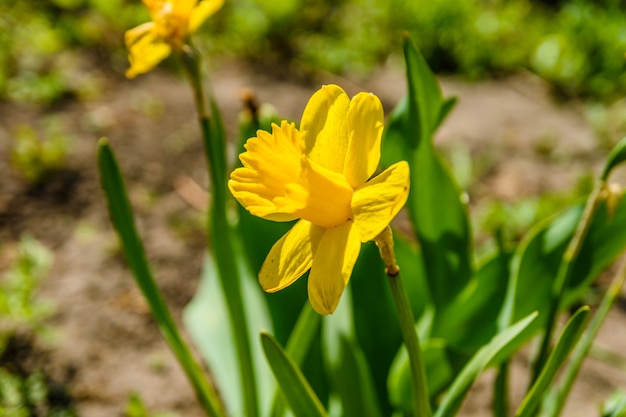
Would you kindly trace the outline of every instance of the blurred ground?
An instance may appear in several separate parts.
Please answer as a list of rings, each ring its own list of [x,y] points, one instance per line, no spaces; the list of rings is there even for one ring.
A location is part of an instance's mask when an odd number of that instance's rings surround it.
[[[177,320],[196,289],[201,267],[204,239],[201,227],[202,214],[188,204],[176,190],[181,178],[190,178],[202,186],[206,185],[203,156],[190,93],[184,81],[157,71],[132,81],[117,79],[99,100],[86,103],[66,102],[52,109],[76,138],[68,165],[69,171],[56,176],[37,189],[30,189],[8,166],[8,146],[13,128],[41,117],[41,111],[0,104],[0,240],[5,247],[13,245],[26,230],[55,252],[54,268],[41,288],[41,296],[56,303],[56,313],[50,322],[57,334],[53,342],[33,342],[28,366],[44,368],[57,384],[65,385],[81,417],[123,416],[128,393],[139,392],[150,410],[172,412],[181,416],[201,416],[190,388],[160,336],[117,248],[117,242],[107,217],[97,175],[96,152],[98,137],[107,136],[118,156],[155,275]],[[475,163],[474,172],[477,177],[468,190],[473,206],[489,196],[508,201],[571,189],[583,174],[596,172],[605,155],[583,117],[580,105],[555,103],[544,84],[527,74],[473,85],[446,78],[441,81],[446,94],[459,96],[459,104],[440,130],[437,141],[449,156],[459,151]],[[352,95],[361,90],[371,91],[380,96],[388,112],[404,93],[404,73],[396,68],[385,68],[360,85],[328,75],[308,82],[274,78],[240,63],[226,62],[215,66],[212,82],[231,136],[236,125],[242,87],[252,88],[261,102],[271,102],[284,117],[298,119],[309,96],[323,83],[338,82]],[[597,406],[617,387],[626,387],[626,372],[596,360],[589,359],[564,416],[597,416]],[[626,342],[626,316],[623,297],[620,306],[612,312],[597,342],[621,353]],[[489,374],[481,379],[464,407],[464,416],[482,416],[490,401]],[[514,376],[526,365],[524,353],[515,362]],[[526,383],[520,381],[516,395],[518,400]]]

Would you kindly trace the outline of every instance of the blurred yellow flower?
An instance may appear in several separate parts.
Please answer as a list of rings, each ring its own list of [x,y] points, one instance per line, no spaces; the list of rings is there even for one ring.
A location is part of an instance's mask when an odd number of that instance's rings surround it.
[[[272,248],[259,273],[259,282],[266,292],[275,292],[288,286],[310,269],[308,288],[310,303],[319,314],[329,314],[334,311],[349,280],[362,243],[372,240],[383,231],[406,202],[409,188],[409,165],[404,161],[398,162],[377,176],[371,178],[379,163],[381,138],[384,125],[384,116],[381,102],[374,94],[360,93],[351,99],[336,84],[323,87],[311,97],[303,113],[299,131],[293,123],[283,121],[280,126],[273,124],[271,133],[259,130],[257,136],[249,139],[240,158],[243,165],[232,172],[229,187],[234,196],[251,214],[274,221],[287,221],[300,219]]]
[[[224,0],[163,0],[142,0],[150,14],[152,20],[125,32],[125,42],[129,52],[129,59],[131,66],[126,72],[127,78],[133,78],[137,75],[148,72],[169,55],[173,50],[178,51],[185,45],[188,35],[196,31],[203,22],[221,8]]]

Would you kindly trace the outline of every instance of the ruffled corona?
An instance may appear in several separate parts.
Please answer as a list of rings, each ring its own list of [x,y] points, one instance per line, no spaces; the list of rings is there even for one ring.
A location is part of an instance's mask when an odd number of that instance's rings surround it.
[[[334,311],[349,280],[362,243],[374,239],[391,221],[407,201],[409,186],[409,166],[403,161],[393,165],[379,175],[370,179],[379,164],[384,115],[380,101],[374,94],[360,93],[350,100],[344,91],[336,85],[328,85],[316,92],[309,101],[303,113],[299,129],[292,123],[282,122],[281,126],[273,125],[271,133],[260,131],[245,144],[246,152],[239,156],[243,166],[233,171],[229,184],[232,194],[251,214],[274,221],[301,220],[272,247],[259,273],[259,280],[265,291],[274,292],[288,286],[310,269],[308,285],[309,298],[313,307],[321,314],[329,314]]]

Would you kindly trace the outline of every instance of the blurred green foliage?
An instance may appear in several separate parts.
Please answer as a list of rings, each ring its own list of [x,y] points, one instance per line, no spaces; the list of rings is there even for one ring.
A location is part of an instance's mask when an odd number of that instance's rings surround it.
[[[20,363],[14,359],[15,353],[25,355],[19,346],[11,348],[11,342],[18,333],[25,335],[34,334],[42,336],[48,331],[42,321],[52,313],[51,305],[37,298],[36,291],[41,280],[49,271],[52,261],[52,254],[48,249],[32,237],[24,236],[18,244],[14,258],[8,268],[0,277],[0,416],[12,417],[46,416],[55,417],[72,417],[76,415],[68,404],[64,404],[64,394],[59,391],[59,387],[52,384],[43,372],[24,369]]]
[[[400,53],[401,31],[408,30],[431,67],[437,72],[454,72],[471,79],[529,69],[547,80],[565,94],[611,98],[626,91],[626,66],[624,55],[626,48],[626,10],[619,1],[576,0],[555,2],[535,0],[473,0],[461,2],[453,0],[435,0],[428,2],[416,2],[405,0],[316,0],[305,2],[301,0],[284,0],[277,2],[262,0],[227,1],[224,12],[216,17],[221,21],[217,33],[207,39],[210,48],[259,59],[276,58],[293,60],[298,66],[313,71],[321,69],[354,75],[366,74],[376,65]]]
[[[52,263],[52,254],[48,249],[32,237],[24,236],[19,243],[14,260],[8,268],[0,277],[0,355],[2,354],[10,338],[20,329],[37,332],[46,330],[41,321],[52,313],[51,305],[36,298],[36,290],[41,280],[48,272]]]
[[[121,34],[141,19],[148,16],[142,3],[123,0],[35,0],[31,1],[3,0],[0,4],[0,98],[18,102],[48,104],[66,96],[88,98],[97,94],[102,75],[94,68],[103,63],[116,65],[124,56],[121,50]]]
[[[620,1],[571,0],[567,1],[530,0],[435,0],[428,2],[368,0],[230,0],[194,40],[202,48],[217,54],[248,58],[268,64],[288,61],[290,69],[311,72],[323,70],[355,76],[366,75],[382,62],[399,55],[402,31],[408,30],[435,72],[454,72],[473,80],[526,68],[549,81],[562,93],[609,99],[626,92],[626,10]],[[121,74],[127,65],[122,32],[148,19],[145,7],[137,0],[37,0],[26,2],[6,0],[0,4],[0,98],[21,102],[48,104],[66,96],[90,98],[101,89],[103,68]]]
[[[11,144],[11,161],[14,168],[31,184],[38,184],[44,182],[50,173],[61,171],[64,167],[66,157],[69,152],[71,140],[57,119],[51,118],[42,121],[43,127],[43,135],[40,135],[36,129],[29,125],[19,126],[13,133],[13,140]]]

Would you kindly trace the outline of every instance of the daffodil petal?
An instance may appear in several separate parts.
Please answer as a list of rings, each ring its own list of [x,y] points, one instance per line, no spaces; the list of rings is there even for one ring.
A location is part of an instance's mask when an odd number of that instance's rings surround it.
[[[282,289],[288,286],[305,273],[311,267],[313,260],[313,252],[319,243],[325,230],[305,220],[301,220],[295,224],[293,228],[274,244],[263,264],[259,273],[259,281],[263,289],[268,292],[274,292]]]
[[[399,161],[354,192],[352,200],[352,207],[355,226],[359,231],[361,242],[373,240],[392,220],[404,205],[407,199],[409,190],[409,164],[405,161]]]
[[[153,31],[154,27],[154,22],[146,22],[134,28],[127,30],[124,35],[125,43],[129,50],[139,39]]]
[[[305,153],[313,161],[335,172],[342,174],[348,145],[348,135],[346,119],[350,103],[349,99],[343,89],[335,85],[326,85],[316,92],[309,100],[304,110],[300,125],[300,130],[304,136],[305,144]]]
[[[179,17],[187,17],[191,15],[192,11],[196,6],[198,0],[168,0],[172,6],[172,15]]]
[[[168,0],[142,0],[143,4],[145,5],[148,10],[152,20],[154,20],[159,14],[163,8],[167,6]],[[171,0],[168,1],[171,2]]]
[[[126,72],[127,78],[133,78],[137,75],[150,71],[171,53],[171,47],[166,43],[159,41],[152,32],[148,32],[131,45],[129,49],[129,59],[131,66]]]
[[[308,282],[308,291],[310,303],[319,314],[329,314],[333,313],[350,278],[355,263],[358,257],[361,245],[359,237],[359,231],[354,227],[353,223],[349,221],[337,227],[326,229],[315,251]]]
[[[209,17],[219,10],[223,4],[223,0],[201,0],[197,5],[192,11],[189,20],[189,32],[195,32],[200,25]]]
[[[344,175],[352,187],[356,189],[368,180],[375,171],[379,163],[381,151],[381,140],[384,124],[384,114],[381,102],[373,93],[358,93],[351,101],[347,116],[349,142],[344,169]]]

